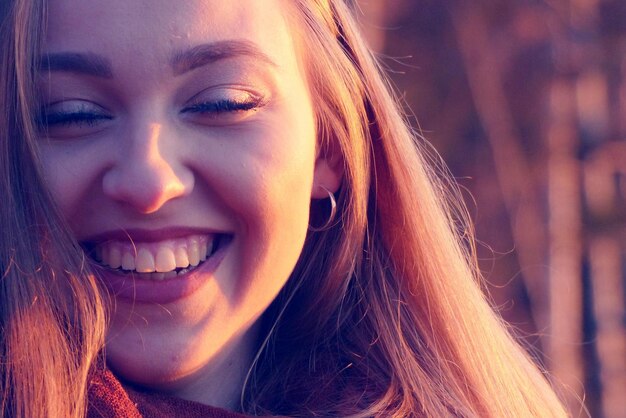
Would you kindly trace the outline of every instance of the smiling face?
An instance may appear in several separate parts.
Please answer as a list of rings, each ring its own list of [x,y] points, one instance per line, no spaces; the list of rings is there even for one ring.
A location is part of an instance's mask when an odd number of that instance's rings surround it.
[[[200,401],[226,405],[240,387],[242,374],[255,347],[254,324],[285,283],[297,261],[305,239],[311,198],[327,197],[320,185],[335,191],[340,179],[327,160],[316,156],[314,117],[309,96],[280,0],[229,1],[213,0],[174,2],[166,0],[51,0],[41,77],[42,123],[48,127],[40,140],[44,174],[55,199],[78,240],[100,266],[102,279],[116,299],[106,349],[109,365],[124,379]]]

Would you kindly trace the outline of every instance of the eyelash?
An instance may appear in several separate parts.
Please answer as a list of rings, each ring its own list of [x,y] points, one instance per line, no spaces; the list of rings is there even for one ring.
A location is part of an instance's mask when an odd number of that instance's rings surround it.
[[[76,111],[74,112],[58,112],[44,113],[40,118],[39,125],[43,127],[58,126],[69,126],[73,125],[80,126],[95,126],[98,122],[106,120],[111,120],[114,118],[107,115],[94,112],[84,111]]]
[[[265,103],[259,98],[253,97],[244,101],[227,99],[218,100],[213,102],[205,102],[195,103],[182,110],[183,113],[220,114],[230,112],[241,112],[257,110]]]
[[[87,110],[80,110],[69,112],[46,112],[45,108],[41,113],[37,124],[43,128],[48,127],[66,127],[71,126],[84,127],[82,126],[90,127],[95,125],[102,121],[113,120],[112,116]],[[216,116],[224,113],[253,111],[257,110],[265,104],[260,98],[253,97],[243,101],[239,100],[223,99],[211,102],[202,102],[193,104],[183,109],[180,113],[200,114],[210,116]]]

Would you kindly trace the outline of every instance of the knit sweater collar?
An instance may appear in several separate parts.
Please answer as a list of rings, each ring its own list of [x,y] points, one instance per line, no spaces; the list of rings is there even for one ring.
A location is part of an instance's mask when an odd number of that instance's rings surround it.
[[[93,374],[88,392],[88,409],[87,418],[216,418],[245,418],[249,416],[206,405],[161,394],[143,392],[123,387],[119,380],[108,370],[98,370]]]

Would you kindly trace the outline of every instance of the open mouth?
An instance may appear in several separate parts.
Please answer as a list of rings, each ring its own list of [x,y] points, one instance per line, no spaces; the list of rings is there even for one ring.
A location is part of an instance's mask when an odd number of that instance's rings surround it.
[[[202,235],[198,234],[180,238],[168,239],[156,242],[135,242],[131,240],[118,241],[114,240],[93,244],[84,244],[87,253],[97,264],[107,270],[119,275],[132,275],[136,278],[150,280],[165,280],[186,274],[198,268],[232,240],[232,235],[222,234],[214,234]]]

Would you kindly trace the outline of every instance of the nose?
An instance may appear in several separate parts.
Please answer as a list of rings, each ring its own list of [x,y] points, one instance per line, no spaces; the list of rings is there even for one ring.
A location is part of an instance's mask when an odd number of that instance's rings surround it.
[[[145,214],[154,213],[171,200],[189,194],[193,188],[194,178],[190,171],[179,161],[174,148],[165,149],[163,129],[161,124],[153,123],[139,130],[130,137],[122,138],[126,143],[122,145],[115,162],[104,175],[102,182],[105,195],[115,200],[129,205],[139,212]]]

